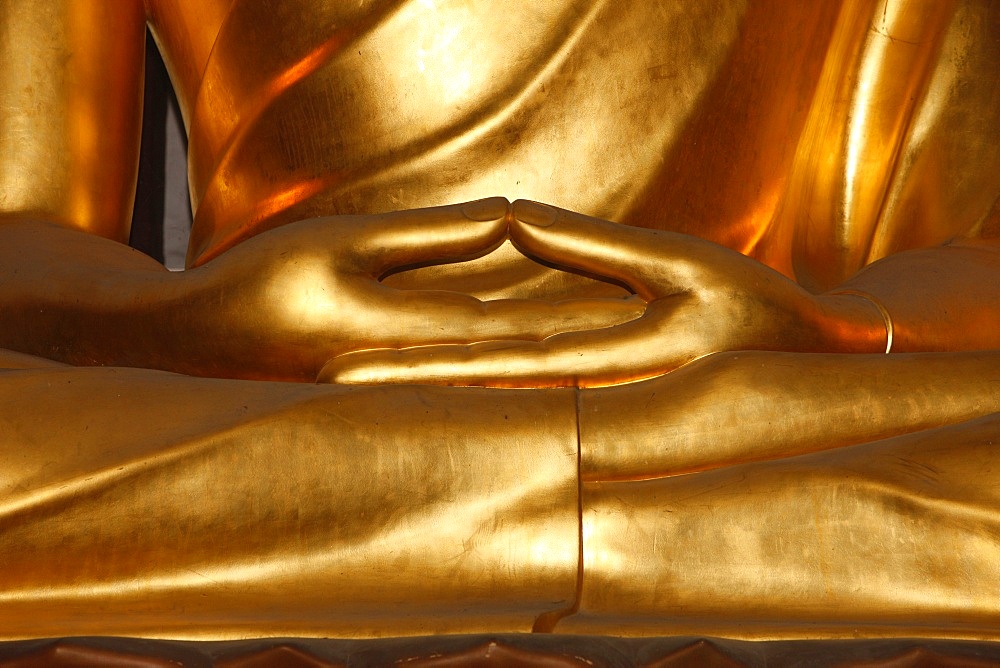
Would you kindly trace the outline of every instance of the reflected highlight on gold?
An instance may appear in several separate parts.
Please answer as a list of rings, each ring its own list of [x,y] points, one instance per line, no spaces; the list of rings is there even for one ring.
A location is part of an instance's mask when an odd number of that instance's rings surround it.
[[[0,0],[0,499],[0,634],[8,638],[93,634],[198,638],[520,632],[713,635],[746,638],[928,637],[998,639],[995,565],[1000,558],[1000,505],[994,491],[1000,358],[1000,147],[1000,5],[990,0],[788,0],[508,1],[413,0],[245,2],[221,0]],[[125,246],[138,152],[144,24],[150,27],[168,65],[189,134],[189,173],[195,217],[186,271],[175,273]]]

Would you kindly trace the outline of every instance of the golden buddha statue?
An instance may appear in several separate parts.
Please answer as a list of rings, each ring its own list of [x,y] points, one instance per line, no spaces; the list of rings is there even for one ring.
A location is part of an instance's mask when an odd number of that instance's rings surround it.
[[[527,631],[780,638],[891,637],[997,638],[1000,505],[992,472],[1000,406],[1000,248],[993,239],[1000,227],[1000,4],[987,0],[718,0],[501,2],[455,1],[3,0],[0,81],[0,345],[3,453],[0,625],[6,638],[94,634],[205,638]],[[137,161],[144,30],[148,23],[165,57],[187,129],[194,221],[186,272],[172,272],[125,245]]]

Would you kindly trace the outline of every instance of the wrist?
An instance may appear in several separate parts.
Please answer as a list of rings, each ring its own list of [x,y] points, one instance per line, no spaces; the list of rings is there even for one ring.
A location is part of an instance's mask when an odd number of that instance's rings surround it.
[[[892,321],[887,311],[874,297],[863,292],[852,290],[840,290],[816,296],[822,316],[822,325],[827,349],[832,352],[857,353],[888,353],[892,345]]]
[[[225,317],[227,310],[227,294],[211,271],[203,267],[161,275],[157,280],[148,280],[137,286],[131,302],[121,312],[130,324],[131,336],[142,342],[127,365],[154,368],[185,374],[218,377],[234,377],[233,369],[236,365],[232,358],[234,338],[239,339],[230,320]]]
[[[95,363],[108,366],[124,366],[173,370],[168,363],[169,351],[163,344],[183,334],[178,324],[190,296],[183,272],[175,273],[163,271],[124,270],[107,273],[108,290],[95,291],[93,303],[78,313],[80,337],[76,343],[79,353],[91,359],[74,360],[74,363]]]

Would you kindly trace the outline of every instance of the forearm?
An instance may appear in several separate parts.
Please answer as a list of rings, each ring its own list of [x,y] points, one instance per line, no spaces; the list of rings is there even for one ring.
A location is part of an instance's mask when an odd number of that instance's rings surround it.
[[[0,309],[4,321],[0,333],[0,347],[78,366],[115,366],[157,369],[208,377],[312,381],[325,356],[304,361],[292,345],[280,348],[275,342],[282,334],[258,305],[248,303],[240,276],[213,281],[210,267],[173,273],[146,255],[114,241],[51,224],[28,221],[0,222]]]
[[[999,411],[1000,353],[943,353],[900,355],[861,355],[743,352],[712,355],[665,376],[641,383],[580,392],[581,471],[585,479],[606,480],[662,477],[745,462],[786,457],[857,444],[954,423]]]
[[[164,352],[154,346],[152,333],[162,335],[169,322],[168,307],[183,298],[183,277],[169,272],[154,260],[119,243],[52,224],[26,221],[8,221],[0,224],[0,307],[4,315],[0,335],[0,347],[74,364],[149,366]]]
[[[1000,244],[987,241],[954,244],[935,248],[899,253],[868,266],[835,291],[856,290],[867,294],[882,304],[890,316],[893,324],[892,352],[983,350],[1000,349],[1000,270]]]

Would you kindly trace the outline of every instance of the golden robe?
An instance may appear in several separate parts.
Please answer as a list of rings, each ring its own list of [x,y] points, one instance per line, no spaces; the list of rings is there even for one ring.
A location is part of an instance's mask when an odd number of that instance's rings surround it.
[[[217,637],[551,630],[658,634],[705,633],[747,637],[918,636],[997,637],[1000,518],[992,475],[997,424],[986,399],[937,421],[933,391],[918,389],[906,401],[927,403],[927,418],[889,433],[864,431],[867,403],[850,388],[871,367],[892,386],[892,361],[864,356],[811,356],[805,379],[781,371],[805,356],[750,353],[723,389],[790,403],[816,386],[828,389],[831,410],[863,435],[828,443],[850,447],[754,462],[724,461],[609,479],[591,471],[577,437],[587,429],[586,392],[403,387],[354,389],[194,378],[136,369],[20,369],[1,374],[4,494],[0,499],[0,625],[8,637],[103,634]],[[997,231],[1000,157],[994,138],[1000,125],[1000,6],[987,0],[883,2],[549,2],[255,2],[191,4],[149,0],[151,24],[174,79],[190,134],[189,163],[195,218],[188,263],[199,266],[260,231],[316,215],[383,212],[498,195],[536,199],[623,223],[695,234],[749,254],[815,290],[832,288],[866,264],[898,251]],[[460,286],[482,295],[569,295],[581,285],[506,248],[468,268],[415,271],[411,280]],[[669,418],[650,444],[678,448],[693,435],[671,431]],[[831,419],[792,410],[804,435]],[[778,389],[754,390],[752,374],[785,379]],[[943,374],[959,363],[944,355],[926,362]],[[673,409],[698,415],[701,407],[679,400]]]

